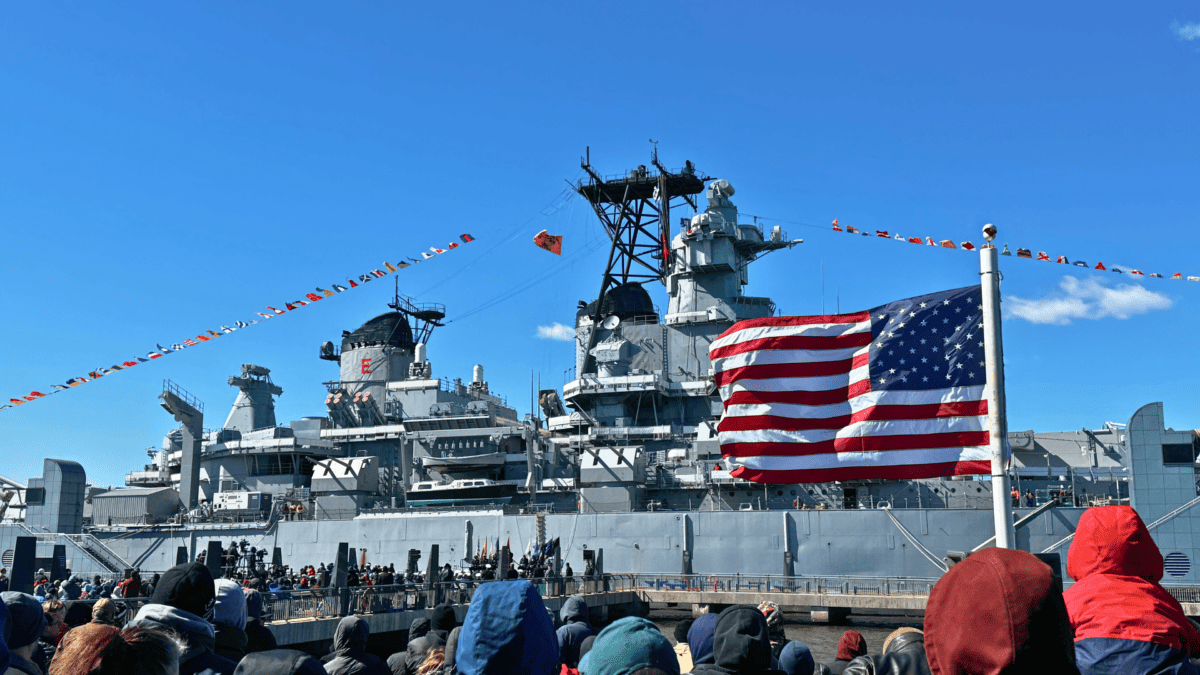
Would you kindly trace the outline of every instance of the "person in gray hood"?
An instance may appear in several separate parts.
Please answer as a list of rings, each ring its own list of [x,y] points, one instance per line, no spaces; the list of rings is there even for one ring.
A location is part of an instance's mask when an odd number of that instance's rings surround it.
[[[560,618],[564,624],[556,632],[560,653],[560,662],[570,668],[577,668],[580,659],[579,649],[584,639],[596,633],[590,625],[589,610],[585,600],[581,597],[576,596],[567,599],[560,611]]]
[[[334,641],[334,658],[326,663],[324,668],[327,675],[390,675],[387,665],[378,657],[366,651],[369,634],[369,627],[363,619],[357,616],[349,616],[341,619],[335,632]]]
[[[433,625],[429,618],[419,617],[412,621],[409,630],[408,642],[404,651],[393,654],[388,658],[387,663],[392,675],[416,675],[427,657],[430,651],[444,646],[444,638],[449,634],[432,629]]]
[[[175,566],[163,574],[150,603],[140,609],[131,624],[148,628],[158,628],[173,631],[183,639],[187,647],[180,658],[179,675],[232,675],[237,663],[214,652],[216,637],[214,627],[206,618],[211,616],[215,592],[215,584],[210,571],[201,563],[189,563]]]
[[[246,654],[248,641],[245,629],[247,618],[247,608],[244,594],[241,587],[236,582],[226,579],[220,579],[215,582],[216,592],[212,620],[215,632],[215,653],[238,663]]]

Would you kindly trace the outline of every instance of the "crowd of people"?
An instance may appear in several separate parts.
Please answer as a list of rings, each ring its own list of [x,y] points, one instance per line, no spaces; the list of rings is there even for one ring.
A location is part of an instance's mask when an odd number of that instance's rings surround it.
[[[1026,551],[986,548],[955,565],[936,583],[928,599],[923,631],[912,626],[896,630],[874,653],[858,631],[845,631],[833,660],[819,664],[806,644],[785,637],[783,612],[773,603],[734,606],[677,626],[674,647],[652,622],[638,617],[622,618],[597,631],[584,597],[568,598],[554,622],[531,580],[519,579],[479,584],[460,624],[453,606],[440,605],[410,625],[406,645],[385,659],[368,650],[370,628],[362,616],[344,616],[337,626],[330,653],[321,658],[277,647],[270,630],[261,622],[262,595],[243,581],[216,579],[201,562],[175,566],[146,586],[150,602],[123,619],[112,599],[81,602],[15,592],[0,593],[0,675],[230,675],[234,673],[273,675],[661,675],[820,674],[846,675],[1139,674],[1197,675],[1196,659],[1200,657],[1200,626],[1186,617],[1180,604],[1160,585],[1164,559],[1139,515],[1126,505],[1088,509],[1080,519],[1066,569],[1075,582],[1064,594],[1051,568]],[[372,567],[357,574],[374,583],[392,570]]]

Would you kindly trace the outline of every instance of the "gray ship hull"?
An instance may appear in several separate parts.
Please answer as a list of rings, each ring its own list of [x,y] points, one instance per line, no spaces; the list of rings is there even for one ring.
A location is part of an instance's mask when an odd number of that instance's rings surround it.
[[[563,560],[577,570],[584,569],[583,550],[603,549],[606,572],[676,574],[682,571],[684,551],[690,551],[695,574],[783,574],[786,552],[793,552],[794,574],[825,575],[936,577],[942,573],[910,543],[882,509],[833,511],[671,512],[610,514],[552,514],[545,516],[546,536],[561,540]],[[261,528],[234,526],[158,529],[100,537],[104,543],[128,562],[144,570],[164,570],[174,565],[177,548],[185,545],[192,557],[212,540],[227,543],[244,539],[257,548],[281,549],[284,564],[295,567],[332,561],[339,541],[359,550],[365,548],[368,561],[386,563],[404,561],[410,548],[428,553],[431,543],[439,546],[441,560],[457,567],[468,554],[478,553],[486,539],[492,551],[497,540],[509,543],[518,556],[536,536],[536,516],[486,511],[457,513],[365,515],[346,521],[280,522],[266,535]],[[940,559],[949,551],[973,547],[988,537],[992,528],[991,511],[975,509],[905,509],[891,512],[910,534]],[[1019,548],[1040,551],[1071,533],[1083,509],[1059,508],[1044,513],[1017,531]],[[10,547],[9,538],[19,532],[0,532],[0,546]],[[1032,510],[1019,509],[1018,519]]]

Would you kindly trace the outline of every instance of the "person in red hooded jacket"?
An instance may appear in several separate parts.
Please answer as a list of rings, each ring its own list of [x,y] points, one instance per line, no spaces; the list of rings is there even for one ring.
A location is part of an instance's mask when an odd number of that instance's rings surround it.
[[[1160,585],[1164,569],[1163,557],[1140,516],[1130,506],[1105,506],[1088,509],[1081,517],[1068,556],[1067,572],[1077,582],[1063,593],[1074,633],[1077,664],[1082,675],[1117,673],[1151,673],[1171,675],[1195,675],[1198,670],[1188,662],[1188,656],[1200,656],[1200,632],[1186,617],[1179,602]]]

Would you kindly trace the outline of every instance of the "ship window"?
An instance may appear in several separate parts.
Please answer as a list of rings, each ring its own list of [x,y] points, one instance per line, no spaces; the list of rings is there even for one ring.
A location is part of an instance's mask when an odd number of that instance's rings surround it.
[[[417,488],[419,490],[426,490],[431,489],[431,486],[427,484],[423,484],[425,485],[418,485]]]
[[[1187,444],[1182,443],[1176,444],[1162,444],[1162,457],[1164,465],[1191,465],[1196,461],[1198,452],[1197,441],[1193,441],[1193,443]]]
[[[288,454],[264,454],[254,456],[254,462],[253,475],[261,476],[282,475],[290,475],[295,473],[295,456]]]
[[[27,487],[26,492],[25,501],[26,505],[40,505],[45,503],[45,489],[42,487]]]

